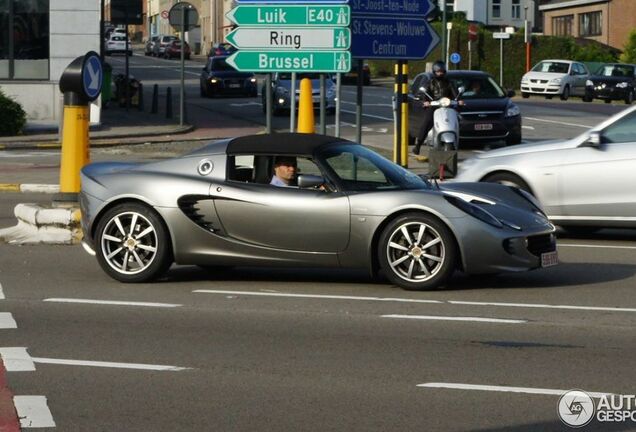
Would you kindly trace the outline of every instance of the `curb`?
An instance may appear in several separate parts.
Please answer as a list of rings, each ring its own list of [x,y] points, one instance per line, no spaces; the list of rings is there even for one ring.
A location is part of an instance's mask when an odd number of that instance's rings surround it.
[[[26,183],[22,184],[16,183],[0,183],[0,192],[9,192],[32,193],[40,193],[53,194],[58,193],[60,189],[59,185],[53,184],[34,184]]]
[[[89,144],[90,147],[109,147],[121,145],[129,145],[137,143],[124,143],[113,140],[127,139],[129,138],[162,137],[174,135],[182,135],[194,131],[195,128],[192,124],[187,126],[179,127],[169,131],[136,133],[128,133],[114,134],[97,137],[91,137]],[[16,142],[10,142],[0,143],[0,151],[19,150],[26,150],[61,149],[62,144],[56,140],[42,140],[35,135],[32,140],[28,139],[24,141],[24,137],[16,137]],[[151,138],[140,143],[154,142]]]
[[[45,208],[35,204],[18,204],[13,211],[18,223],[15,227],[0,229],[0,239],[10,244],[78,244],[82,238],[82,233],[80,225],[81,215],[79,208]]]

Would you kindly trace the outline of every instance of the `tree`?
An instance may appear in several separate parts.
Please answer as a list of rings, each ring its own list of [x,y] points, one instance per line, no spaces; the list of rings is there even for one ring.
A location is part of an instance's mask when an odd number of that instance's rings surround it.
[[[636,63],[636,29],[633,29],[630,33],[627,41],[624,47],[623,53],[620,57],[620,61],[624,63]]]

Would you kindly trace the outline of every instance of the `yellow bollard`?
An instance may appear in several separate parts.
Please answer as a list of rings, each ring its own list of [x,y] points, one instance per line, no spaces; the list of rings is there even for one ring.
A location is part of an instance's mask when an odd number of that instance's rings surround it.
[[[64,105],[64,113],[63,136],[60,175],[60,194],[78,194],[80,190],[80,171],[82,167],[89,163],[89,106],[85,105]]]
[[[298,124],[297,133],[315,133],[315,125],[313,104],[312,95],[312,87],[311,80],[307,78],[303,78],[300,83],[299,113],[298,116]],[[294,95],[290,96],[294,98]]]
[[[408,129],[409,125],[408,108],[408,65],[406,60],[402,66],[403,80],[400,91],[402,95],[402,106],[401,113],[402,117],[400,134],[401,134],[400,144],[401,148],[401,165],[406,168],[408,168]]]

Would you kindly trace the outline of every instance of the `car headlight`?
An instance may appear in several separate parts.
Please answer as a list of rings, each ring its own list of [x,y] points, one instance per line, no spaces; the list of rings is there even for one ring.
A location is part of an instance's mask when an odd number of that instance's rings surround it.
[[[492,214],[478,206],[455,196],[445,194],[444,197],[448,202],[466,213],[490,225],[498,228],[502,228],[503,224],[495,217]]]
[[[586,86],[591,87],[595,86],[594,85],[593,81],[589,80],[586,80]]]
[[[514,104],[511,104],[508,108],[506,112],[506,117],[512,117],[520,115],[520,110],[518,106]]]
[[[628,83],[626,82],[621,82],[617,84],[616,83],[616,88],[626,88],[628,87]]]
[[[219,81],[215,78],[211,78],[210,81],[212,84],[215,84]]]
[[[527,83],[529,79],[525,76],[523,76],[521,80],[521,83]]]
[[[256,83],[257,79],[256,81],[256,78],[251,78],[250,81],[252,83]]]
[[[550,79],[550,84],[560,84],[562,80],[562,78],[555,78],[551,80]]]

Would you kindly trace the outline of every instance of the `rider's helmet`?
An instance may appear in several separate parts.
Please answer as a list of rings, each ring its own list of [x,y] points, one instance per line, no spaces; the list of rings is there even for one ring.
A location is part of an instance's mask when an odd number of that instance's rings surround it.
[[[433,72],[436,76],[443,76],[446,74],[446,66],[444,62],[440,60],[434,63],[432,68]],[[441,75],[438,75],[438,73],[441,73]]]

